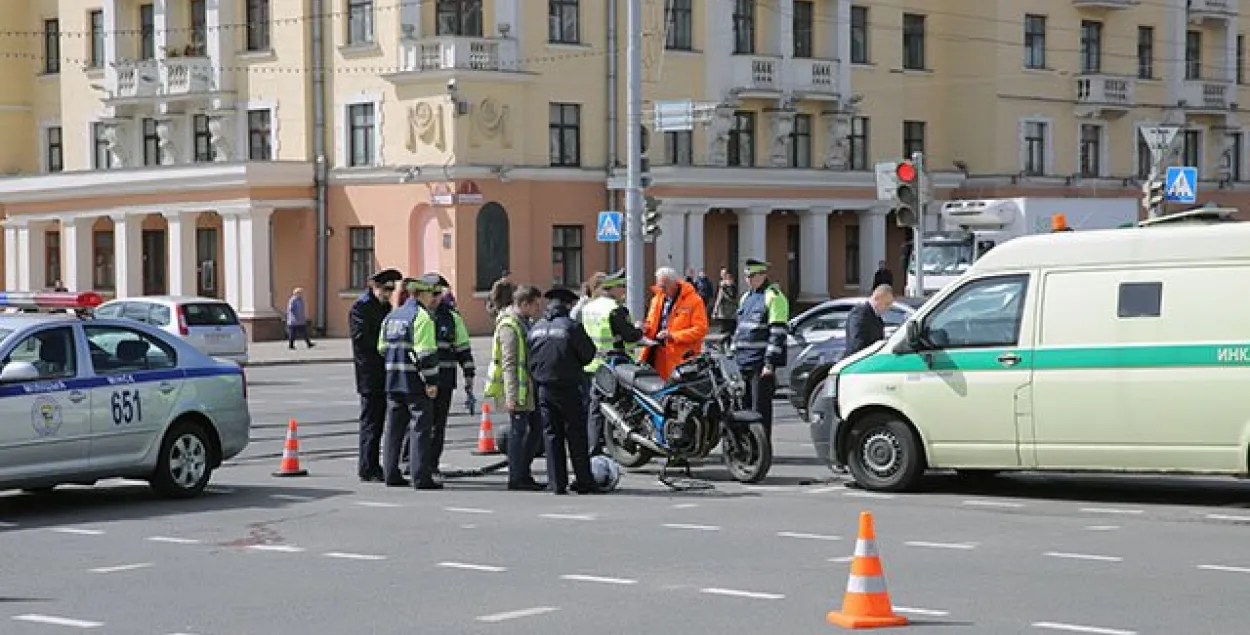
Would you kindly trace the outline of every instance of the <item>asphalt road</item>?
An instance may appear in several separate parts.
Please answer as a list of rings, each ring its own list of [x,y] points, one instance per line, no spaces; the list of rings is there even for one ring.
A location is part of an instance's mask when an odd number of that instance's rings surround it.
[[[887,496],[846,489],[810,460],[811,450],[790,406],[778,401],[778,463],[766,486],[748,487],[726,482],[718,463],[695,469],[717,484],[712,492],[671,493],[646,473],[630,473],[612,496],[587,497],[505,492],[503,475],[453,482],[441,493],[358,484],[354,474],[355,404],[349,369],[326,365],[249,370],[256,439],[246,453],[217,474],[209,494],[194,501],[160,501],[142,485],[119,482],[90,488],[65,488],[45,497],[16,494],[0,496],[0,634],[19,635],[80,631],[132,635],[544,633],[828,633],[825,612],[840,607],[860,510],[872,510],[892,600],[913,621],[906,631],[942,633],[1244,634],[1250,626],[1245,600],[1250,581],[1250,483],[1218,479],[1011,476],[976,486],[949,476],[932,476],[922,494]],[[477,424],[456,401],[446,463],[456,467],[482,466],[494,457],[472,457]],[[274,479],[286,421],[299,420],[305,479]]]

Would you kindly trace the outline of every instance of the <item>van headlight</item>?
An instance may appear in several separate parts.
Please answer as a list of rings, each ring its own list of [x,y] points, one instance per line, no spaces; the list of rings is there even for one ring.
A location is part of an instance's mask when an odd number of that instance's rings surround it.
[[[825,397],[836,400],[837,393],[838,375],[831,375],[825,383],[824,389],[825,391]]]

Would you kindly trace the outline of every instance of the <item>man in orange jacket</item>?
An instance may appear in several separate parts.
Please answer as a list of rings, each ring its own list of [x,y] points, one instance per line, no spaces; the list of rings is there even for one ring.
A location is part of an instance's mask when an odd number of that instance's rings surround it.
[[[687,353],[699,353],[708,330],[708,320],[704,302],[692,285],[682,280],[675,269],[661,266],[656,273],[655,294],[650,304],[643,329],[646,336],[658,343],[648,348],[644,359],[654,367],[661,377],[668,379]]]

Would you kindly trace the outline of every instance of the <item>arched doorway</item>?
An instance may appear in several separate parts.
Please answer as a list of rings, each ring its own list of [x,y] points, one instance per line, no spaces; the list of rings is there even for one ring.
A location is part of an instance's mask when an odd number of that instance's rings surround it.
[[[475,291],[488,291],[504,270],[509,268],[509,245],[510,241],[508,216],[504,208],[497,203],[491,202],[482,206],[478,213],[476,221],[476,278]]]

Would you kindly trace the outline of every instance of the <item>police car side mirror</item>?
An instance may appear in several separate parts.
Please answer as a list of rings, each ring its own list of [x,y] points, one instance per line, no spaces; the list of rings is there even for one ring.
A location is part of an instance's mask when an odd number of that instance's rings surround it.
[[[6,364],[0,372],[0,382],[7,383],[37,380],[40,376],[38,369],[32,363],[28,362],[17,361]]]

